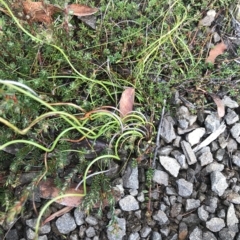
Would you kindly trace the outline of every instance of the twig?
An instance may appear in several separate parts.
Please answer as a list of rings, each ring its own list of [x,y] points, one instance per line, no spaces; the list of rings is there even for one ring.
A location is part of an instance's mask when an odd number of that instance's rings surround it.
[[[158,151],[160,147],[160,136],[162,125],[164,114],[165,110],[166,100],[164,99],[163,107],[161,115],[161,118],[159,123],[157,136],[156,143],[156,147],[154,152],[154,156],[152,164],[152,168],[155,169],[156,165],[156,159]]]

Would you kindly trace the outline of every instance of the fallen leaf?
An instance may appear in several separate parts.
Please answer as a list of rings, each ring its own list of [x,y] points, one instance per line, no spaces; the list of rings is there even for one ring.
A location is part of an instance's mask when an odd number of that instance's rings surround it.
[[[59,217],[68,212],[72,210],[74,208],[70,206],[66,206],[68,207],[65,207],[56,212],[52,214],[43,221],[42,225],[44,225],[48,222],[49,222],[57,217]]]
[[[48,179],[44,181],[42,181],[39,183],[39,187],[40,197],[46,199],[52,199],[56,197],[61,195],[61,189],[58,189],[55,185],[53,179]],[[83,196],[76,196],[66,197],[62,196],[64,197],[55,201],[62,205],[71,207],[75,207],[79,206],[83,199]],[[76,189],[72,187],[63,192],[66,194],[82,194],[84,193],[83,189],[74,190]]]
[[[28,16],[30,22],[41,22],[49,24],[50,23],[53,21],[52,16],[54,14],[57,12],[61,12],[62,10],[62,9],[53,5],[49,4],[45,4],[42,2],[23,1],[22,4],[23,8],[23,12],[24,12],[26,16]]]
[[[93,14],[97,12],[99,10],[96,8],[92,8],[88,6],[79,4],[71,4],[67,6],[67,10],[68,14],[77,16],[81,17],[84,16],[88,16]]]
[[[209,94],[212,98],[216,104],[217,105],[217,109],[219,118],[223,117],[225,114],[225,106],[223,102],[217,95],[213,94]]]
[[[211,63],[214,64],[216,57],[224,53],[224,52],[227,48],[227,46],[223,43],[225,42],[220,42],[222,43],[218,43],[214,48],[210,50],[208,58],[206,60],[207,63]]]
[[[124,117],[133,110],[134,99],[135,95],[135,89],[131,87],[124,90],[121,96],[121,98],[119,104],[119,108],[121,117]]]

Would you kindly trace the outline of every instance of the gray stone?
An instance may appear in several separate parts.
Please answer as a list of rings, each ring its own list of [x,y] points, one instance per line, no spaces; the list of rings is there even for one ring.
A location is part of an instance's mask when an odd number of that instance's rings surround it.
[[[129,163],[127,167],[125,172],[123,176],[123,186],[126,188],[137,189],[139,188],[138,173],[138,167],[133,167],[131,162]]]
[[[181,144],[181,146],[186,157],[189,165],[195,164],[197,161],[196,157],[189,143],[185,141],[182,141]]]
[[[187,198],[185,207],[186,211],[190,211],[199,207],[200,205],[200,200],[192,199],[188,199]]]
[[[232,156],[232,160],[235,165],[239,167],[240,167],[240,151],[238,151],[240,150],[236,151],[234,155]]]
[[[170,232],[170,228],[167,226],[161,226],[160,231],[163,236],[168,237]]]
[[[159,170],[155,170],[154,173],[153,177],[153,181],[158,183],[159,184],[166,186],[168,185],[169,176],[166,172]]]
[[[138,195],[138,190],[136,189],[129,189],[129,191],[130,195],[134,196],[134,197]]]
[[[189,236],[189,240],[202,240],[202,233],[203,235],[202,231],[199,227],[195,227],[193,231],[191,232]]]
[[[98,220],[94,217],[90,215],[86,217],[85,220],[87,223],[93,226],[97,225],[98,224]]]
[[[223,228],[225,227],[225,223],[223,219],[219,218],[215,218],[217,217],[213,218],[206,222],[206,226],[210,231],[214,232],[218,232]]]
[[[161,234],[155,231],[153,231],[151,238],[151,240],[162,240]]]
[[[171,152],[173,149],[174,148],[170,145],[165,146],[161,147],[159,151],[158,150],[158,155],[161,156],[168,156]]]
[[[178,127],[177,130],[178,135],[182,135],[190,132],[197,128],[199,128],[199,125],[197,124],[193,124],[193,125],[188,127],[187,129],[183,129]]]
[[[85,223],[84,217],[85,219],[85,215],[84,211],[81,210],[77,208],[74,210],[74,215],[76,224],[79,226]]]
[[[211,180],[211,187],[212,191],[216,192],[219,195],[217,196],[222,196],[225,190],[227,189],[228,185],[226,181],[226,177],[220,172],[219,171],[215,171],[213,172],[212,172],[210,176]]]
[[[190,144],[192,146],[199,143],[201,138],[203,137],[206,131],[205,128],[198,128],[194,130],[190,133],[186,135],[186,139]]]
[[[205,210],[206,210],[211,213],[214,213],[215,212],[218,205],[218,198],[216,197],[209,197],[206,201],[205,199],[205,204],[206,202],[207,206],[205,206]]]
[[[198,216],[202,221],[206,222],[209,216],[208,210],[207,212],[204,208],[204,206],[202,206],[198,208]]]
[[[119,201],[119,205],[123,211],[131,211],[138,210],[139,208],[139,204],[138,202],[133,196],[129,195],[125,197]]]
[[[181,153],[181,152],[177,150],[173,150],[171,153],[172,156],[177,160],[181,167],[181,169],[187,169],[188,167],[188,166],[185,155]]]
[[[59,217],[56,221],[56,226],[59,232],[63,234],[67,234],[74,230],[77,226],[75,222],[73,217],[69,214],[71,213],[65,213],[63,216]]]
[[[238,223],[239,223],[239,221],[236,215],[234,205],[231,203],[228,208],[227,215],[227,226],[229,227]]]
[[[7,233],[5,237],[6,239],[7,240],[18,240],[19,238],[18,233],[16,229],[10,229]]]
[[[28,240],[33,240],[35,236],[35,232],[30,228],[28,228],[26,232],[26,236]]]
[[[152,231],[150,227],[146,226],[142,228],[140,232],[141,237],[144,238],[148,237],[148,236],[151,232]]]
[[[208,231],[206,232],[204,232],[203,235],[203,240],[217,240],[217,239],[213,233]]]
[[[203,148],[197,153],[199,161],[200,161],[202,167],[203,166],[210,164],[212,161],[213,163],[213,157],[209,147],[205,147]]]
[[[169,221],[167,216],[163,211],[159,210],[158,211],[157,213],[153,215],[153,219],[159,222],[160,225],[164,225],[168,223]]]
[[[234,124],[230,131],[233,137],[233,138],[237,140],[240,135],[240,123],[235,123],[237,124]]]
[[[169,157],[163,156],[159,156],[159,159],[161,164],[172,176],[177,177],[180,169],[180,164],[178,163],[176,159]]]
[[[79,240],[78,234],[76,233],[72,233],[69,238],[69,240]]]
[[[137,200],[140,202],[144,202],[145,200],[144,193],[142,192],[140,192],[137,197]]]
[[[178,186],[178,194],[183,197],[187,197],[191,196],[191,195],[193,191],[193,184],[189,182],[184,179],[178,179],[176,182]]]
[[[235,123],[239,120],[239,116],[237,115],[235,111],[234,111],[229,108],[227,110],[227,115],[225,117],[226,123],[229,125],[231,125]]]
[[[48,239],[47,235],[42,235],[38,237],[38,240],[48,240]]]
[[[49,222],[45,224],[39,228],[39,234],[46,234],[50,232],[51,231],[51,227]],[[34,230],[35,230],[35,227],[37,222],[37,218],[33,218],[35,219],[30,219],[26,220],[26,225],[30,227]]]
[[[223,228],[219,233],[220,240],[227,240],[225,239],[229,240],[233,240],[236,234],[236,233],[231,231],[227,228]]]
[[[227,147],[228,143],[227,139],[225,138],[224,133],[223,133],[219,135],[218,140],[219,144],[222,149],[225,149]]]
[[[131,233],[129,236],[128,240],[140,240],[140,237],[138,232],[133,232],[135,233]]]
[[[225,150],[220,148],[220,149],[217,150],[215,157],[217,161],[222,161],[226,151]]]
[[[214,163],[210,163],[210,164],[206,166],[205,170],[207,173],[211,173],[215,171],[221,172],[224,168],[224,165],[222,164],[216,163],[218,162],[212,162]]]
[[[181,137],[179,136],[178,135],[174,141],[173,140],[173,145],[174,147],[178,147],[179,149],[180,145]]]
[[[237,102],[233,100],[229,97],[228,96],[224,96],[224,98],[222,100],[225,106],[231,108],[238,108],[238,106],[239,106]]]
[[[176,234],[172,234],[173,235],[168,238],[170,240],[178,240],[178,235]]]
[[[109,225],[107,229],[107,232],[108,240],[122,240],[123,238],[126,234],[126,220],[124,218],[120,218],[116,217],[114,219],[114,223]]]
[[[89,237],[90,238],[95,236],[96,234],[96,233],[94,228],[90,226],[90,228],[89,226],[86,230],[86,234],[88,238]]]
[[[234,139],[230,138],[228,140],[227,149],[229,153],[232,153],[236,151],[237,149],[237,143]]]
[[[197,115],[190,115],[188,119],[189,123],[189,126],[193,125],[195,123],[197,119]]]
[[[176,114],[178,119],[189,119],[190,113],[187,107],[183,106],[180,106],[177,111]]]
[[[205,127],[207,131],[207,133],[212,133],[214,132],[219,128],[220,124],[220,120],[217,113],[212,113],[206,117],[205,122]]]
[[[178,126],[182,129],[187,129],[189,125],[189,122],[185,119],[182,119],[178,120]]]
[[[168,121],[164,116],[162,124],[161,132],[160,134],[163,140],[167,143],[169,143],[173,141],[176,137],[176,136],[173,126],[172,122]]]
[[[165,189],[167,195],[177,195],[176,191],[173,187],[169,186],[171,187],[166,187],[166,191]]]

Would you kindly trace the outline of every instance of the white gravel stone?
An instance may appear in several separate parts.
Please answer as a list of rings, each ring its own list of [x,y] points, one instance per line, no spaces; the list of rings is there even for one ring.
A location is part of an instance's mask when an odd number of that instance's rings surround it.
[[[206,222],[206,226],[210,231],[214,232],[218,232],[223,228],[225,227],[225,223],[223,219],[215,217],[216,218],[213,218]]]
[[[233,138],[238,139],[238,138],[240,135],[240,123],[238,123],[234,124],[234,125],[231,129],[230,131],[233,137]]]
[[[57,219],[56,223],[56,227],[57,227],[59,232],[63,234],[67,234],[74,230],[77,226],[75,222],[73,217],[69,214],[71,213],[65,213],[65,214]]]
[[[190,133],[186,135],[186,139],[190,144],[192,146],[199,143],[200,141],[200,140],[206,132],[205,128],[198,128],[194,130]]]
[[[193,231],[191,232],[189,236],[189,240],[202,240],[202,231],[199,227],[195,227]]]
[[[153,181],[158,183],[159,184],[166,186],[168,185],[169,176],[166,172],[159,170],[155,170],[154,173],[153,177]]]
[[[230,226],[232,226],[239,223],[239,221],[236,215],[234,205],[231,203],[228,208],[227,215],[227,224],[228,228]]]
[[[178,179],[176,182],[178,186],[178,194],[183,197],[187,197],[191,196],[191,195],[193,191],[193,184],[189,182],[184,179]]]
[[[153,219],[159,222],[160,225],[164,225],[168,223],[169,220],[168,219],[167,215],[161,210],[159,210],[154,216],[153,214]]]
[[[119,205],[123,211],[134,211],[139,209],[139,204],[138,202],[133,196],[129,195],[125,197],[119,201]]]
[[[225,106],[229,107],[230,108],[238,108],[238,106],[239,106],[237,102],[232,100],[230,97],[226,96],[224,96],[224,98],[222,100]]]
[[[181,166],[180,165],[176,159],[169,157],[164,156],[160,156],[159,159],[161,164],[172,176],[177,177]]]
[[[219,195],[217,196],[222,196],[225,190],[227,189],[228,185],[226,179],[226,178],[222,173],[218,171],[213,171],[215,172],[212,172],[210,176],[211,180],[211,187],[212,191],[216,192]]]
[[[186,202],[186,206],[185,207],[186,211],[190,211],[199,207],[200,205],[200,200],[196,199],[187,199]]]
[[[204,206],[202,206],[198,208],[198,216],[202,221],[206,222],[209,216],[208,210],[207,212],[204,208]]]
[[[77,225],[79,226],[85,223],[84,217],[85,219],[85,215],[84,211],[79,210],[81,209],[76,208],[74,211],[74,215],[75,219]]]

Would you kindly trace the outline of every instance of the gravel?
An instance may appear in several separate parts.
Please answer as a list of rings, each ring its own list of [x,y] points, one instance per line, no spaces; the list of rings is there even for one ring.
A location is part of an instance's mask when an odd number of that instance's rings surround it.
[[[146,185],[146,173],[149,167],[144,160],[136,166],[129,160],[122,175],[115,178],[112,185],[121,191],[121,199],[117,201],[114,209],[107,207],[103,210],[102,216],[99,217],[98,208],[89,213],[85,213],[83,209],[76,208],[66,213],[40,228],[38,239],[60,239],[61,234],[71,240],[89,239],[98,240],[137,240],[141,239],[160,240],[172,240],[176,239],[183,240],[240,240],[239,222],[240,212],[240,178],[239,174],[240,160],[240,124],[237,110],[238,104],[229,97],[224,97],[223,101],[226,107],[226,116],[220,119],[215,111],[198,111],[193,116],[185,105],[178,107],[175,117],[165,115],[161,131],[161,147],[158,151],[158,161],[156,161],[156,167],[153,172],[151,193]],[[33,239],[36,220],[35,212],[29,209],[29,214],[15,223],[6,235],[6,239],[22,240]],[[2,231],[6,231],[9,227],[2,226]],[[54,212],[61,208],[57,205]]]

